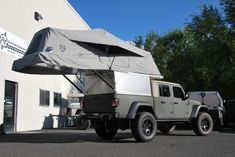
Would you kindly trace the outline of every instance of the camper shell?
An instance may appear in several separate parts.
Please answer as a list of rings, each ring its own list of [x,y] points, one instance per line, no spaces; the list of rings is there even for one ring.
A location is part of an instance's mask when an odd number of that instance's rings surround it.
[[[108,82],[104,82],[98,75],[94,73],[90,73],[86,74],[85,79],[85,90],[84,94],[85,94],[83,107],[85,113],[90,114],[96,115],[96,113],[103,113],[98,116],[106,116],[112,114],[117,118],[126,118],[128,113],[128,108],[125,104],[132,104],[133,102],[141,100],[152,104],[152,95],[150,83],[150,75],[137,74],[133,73],[124,73],[112,71],[103,71],[99,73],[102,78]],[[115,100],[119,100],[116,103]]]

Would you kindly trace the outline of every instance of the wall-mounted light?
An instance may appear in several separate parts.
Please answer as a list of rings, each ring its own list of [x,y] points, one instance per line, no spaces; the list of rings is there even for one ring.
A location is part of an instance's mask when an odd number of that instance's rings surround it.
[[[36,21],[43,20],[43,18],[41,14],[37,12],[34,12],[34,18]]]

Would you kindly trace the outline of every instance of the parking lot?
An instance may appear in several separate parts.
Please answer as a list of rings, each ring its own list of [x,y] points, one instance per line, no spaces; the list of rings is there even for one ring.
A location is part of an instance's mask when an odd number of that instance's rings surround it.
[[[116,135],[114,140],[110,141],[105,141],[98,138],[92,129],[84,131],[69,129],[64,129],[60,130],[56,129],[44,130],[20,133],[16,134],[9,134],[4,136],[0,136],[0,157],[44,157],[48,156],[53,157],[53,156],[60,157],[76,157],[80,156],[87,157],[93,157],[91,156],[102,157],[106,156],[108,157],[115,156],[119,157],[121,156],[136,157],[140,156],[157,157],[190,157],[206,157],[210,156],[217,157],[235,157],[235,130],[231,129],[226,129],[222,132],[214,132],[206,137],[201,137],[197,136],[191,131],[176,131],[169,135],[165,135],[158,133],[154,140],[148,143],[137,143],[132,136],[130,131],[120,132]]]

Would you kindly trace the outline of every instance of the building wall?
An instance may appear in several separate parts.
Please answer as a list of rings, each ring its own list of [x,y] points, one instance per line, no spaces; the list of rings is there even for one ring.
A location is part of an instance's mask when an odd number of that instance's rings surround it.
[[[85,30],[89,29],[89,27],[78,14],[77,14],[66,0],[0,0],[0,25],[4,28],[11,32],[13,32],[19,36],[27,41],[31,40],[34,33],[42,28],[47,27],[53,27],[67,29],[72,29],[79,30],[77,29]],[[44,20],[38,21],[34,20],[34,12],[39,12],[42,16]]]
[[[67,99],[67,95],[72,89],[71,85],[61,76],[35,75],[23,74],[11,71],[12,63],[18,58],[0,51],[0,124],[3,123],[4,107],[4,92],[5,80],[13,81],[18,83],[18,92],[16,126],[16,131],[20,131],[41,129],[45,120],[50,114],[57,115],[60,113],[60,108],[53,106],[53,92],[63,93],[62,94],[63,99]],[[24,40],[29,44],[29,43],[32,38],[34,33],[43,28],[48,27],[52,27],[66,29],[86,30],[91,29],[73,9],[66,0],[0,0],[0,27],[10,32]],[[50,90],[50,106],[48,107],[39,106],[39,89]],[[34,11],[42,14],[43,20],[37,21],[34,18]],[[57,125],[56,120],[53,126]]]

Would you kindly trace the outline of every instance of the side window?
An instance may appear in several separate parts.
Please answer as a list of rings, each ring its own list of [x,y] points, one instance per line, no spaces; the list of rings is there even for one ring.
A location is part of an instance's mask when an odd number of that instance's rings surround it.
[[[47,90],[40,89],[40,106],[49,106],[50,100],[50,92]]]
[[[61,93],[58,93],[54,92],[54,107],[60,107],[62,103],[62,100]]]
[[[160,83],[159,88],[160,96],[165,97],[170,97],[170,89],[168,85],[161,85]]]
[[[176,98],[184,98],[184,94],[181,88],[177,87],[173,87],[173,91],[175,99]]]

